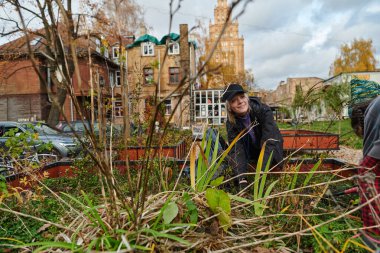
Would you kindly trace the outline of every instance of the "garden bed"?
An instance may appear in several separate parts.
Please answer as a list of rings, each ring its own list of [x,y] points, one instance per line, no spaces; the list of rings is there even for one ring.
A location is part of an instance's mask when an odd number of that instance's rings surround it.
[[[174,145],[169,145],[160,147],[158,146],[152,146],[150,152],[150,157],[162,157],[164,158],[168,157],[172,158],[181,159],[185,157],[186,155],[186,145],[185,141],[180,141],[178,144]],[[126,160],[127,156],[130,161],[140,160],[144,158],[147,148],[142,146],[130,146],[126,149],[123,149],[118,152],[119,154],[119,160]]]
[[[72,177],[74,174],[73,162],[69,161],[60,161],[48,165],[38,171],[38,173],[40,176],[44,175],[49,178],[68,177]],[[339,159],[331,158],[327,158],[322,161],[321,170],[326,170],[337,171],[336,173],[344,177],[348,177],[355,173],[355,169],[351,168],[352,169],[343,170],[338,172],[340,169],[346,166],[345,162]],[[300,172],[305,172],[310,170],[318,161],[317,159],[289,159],[285,164],[285,166],[295,166],[301,163]],[[20,173],[6,177],[8,184],[13,187],[23,187],[20,181],[23,180],[29,180],[30,176],[24,173]],[[123,175],[126,171],[126,167],[124,161],[117,161],[113,164],[119,171]],[[171,159],[170,162],[176,165],[180,170],[183,166],[187,166],[189,163],[188,161],[175,159]],[[141,161],[129,161],[130,168],[139,168],[141,164]],[[273,173],[281,173],[281,171],[276,171]]]
[[[315,131],[305,130],[280,130],[284,141],[283,148],[285,151],[306,150],[310,151],[311,150],[339,150],[339,135],[337,134],[319,132]]]

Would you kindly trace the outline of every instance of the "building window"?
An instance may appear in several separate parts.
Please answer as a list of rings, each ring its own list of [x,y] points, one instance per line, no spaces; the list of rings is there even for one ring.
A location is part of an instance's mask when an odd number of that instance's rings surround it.
[[[164,101],[165,103],[165,115],[170,115],[172,112],[171,100],[169,99],[168,99]]]
[[[109,83],[110,87],[113,87],[115,84],[114,77],[114,73],[115,72],[111,71],[109,73]]]
[[[150,42],[145,42],[141,44],[142,54],[144,56],[154,56],[154,43]]]
[[[180,72],[179,67],[169,67],[169,83],[172,84],[179,84],[180,80]]]
[[[124,115],[123,111],[122,100],[120,99],[116,99],[114,102],[114,109],[115,117],[122,117]]]
[[[119,57],[119,47],[113,47],[112,50],[112,56],[114,59],[118,59]]]
[[[115,72],[116,76],[116,86],[119,87],[121,86],[121,78],[120,71],[117,71]]]
[[[105,84],[105,80],[103,76],[100,75],[99,78],[98,83],[99,81],[99,85],[102,89],[103,88]]]
[[[179,44],[178,42],[172,42],[174,43],[169,43],[169,47],[168,51],[169,55],[174,55],[179,54],[179,49],[180,51]]]
[[[149,84],[153,84],[154,80],[154,73],[153,68],[152,68],[148,67],[150,68],[145,68],[143,69],[144,79],[144,84],[149,85]]]
[[[96,52],[101,53],[101,42],[97,37],[95,40],[96,48]]]

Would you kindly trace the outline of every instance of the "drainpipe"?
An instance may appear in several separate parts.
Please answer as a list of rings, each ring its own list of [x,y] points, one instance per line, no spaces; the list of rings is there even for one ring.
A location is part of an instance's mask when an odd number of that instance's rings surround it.
[[[160,87],[161,73],[160,55],[160,50],[158,50],[158,69],[159,67],[158,71],[159,69],[158,78],[158,102],[162,101],[161,100],[161,91]]]
[[[128,98],[127,100],[128,106],[128,115],[132,115],[132,111],[129,94],[130,92],[129,82],[128,77],[129,76],[128,73],[128,52],[126,49],[125,53],[126,55],[125,59],[126,57],[125,64],[125,73],[126,71],[125,76],[126,80],[125,81],[127,86],[128,92],[128,96],[127,94]]]
[[[50,68],[48,65],[47,70],[47,90],[48,100],[51,104],[52,101],[51,96],[50,98],[51,88],[51,77],[50,72]]]
[[[70,97],[70,109],[71,121],[74,121],[74,116],[73,113],[74,115],[73,105],[73,101],[71,95]]]

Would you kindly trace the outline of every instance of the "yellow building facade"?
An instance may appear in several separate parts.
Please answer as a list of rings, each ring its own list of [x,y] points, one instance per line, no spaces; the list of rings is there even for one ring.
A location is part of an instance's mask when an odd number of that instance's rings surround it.
[[[154,113],[154,104],[158,102],[163,102],[161,118],[164,117],[166,121],[170,120],[170,124],[180,127],[189,125],[190,119],[190,88],[191,77],[195,75],[195,45],[188,41],[188,25],[180,25],[180,34],[173,33],[166,35],[159,41],[154,37],[146,34],[138,38],[132,45],[127,47],[126,61],[127,63],[127,76],[129,91],[130,111],[128,113],[134,117],[133,121],[143,123],[147,121],[147,115]]]

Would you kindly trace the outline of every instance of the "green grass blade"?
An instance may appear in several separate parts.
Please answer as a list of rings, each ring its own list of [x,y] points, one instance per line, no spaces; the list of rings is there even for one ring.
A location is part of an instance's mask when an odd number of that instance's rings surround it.
[[[184,245],[189,246],[192,244],[186,240],[185,240],[181,238],[170,234],[164,233],[159,232],[152,229],[145,228],[140,231],[148,234],[152,234],[155,238],[159,238],[158,237],[170,239],[178,242]]]
[[[288,188],[288,190],[293,190],[295,188],[299,173],[298,175],[298,173],[302,165],[303,161],[301,163],[297,165],[295,169],[295,173],[292,180],[289,185]]]
[[[254,200],[256,200],[260,197],[258,195],[259,193],[259,185],[261,173],[261,171],[263,163],[264,156],[266,144],[266,142],[265,141],[262,147],[260,152],[259,157],[256,168],[254,184]]]
[[[64,249],[71,250],[71,252],[75,252],[83,250],[83,248],[79,248],[79,246],[76,250],[77,245],[73,242],[71,243],[61,242],[57,242],[44,241],[40,242],[36,242],[28,243],[18,246],[16,246],[16,248],[23,247],[39,247],[32,252],[39,252],[44,251],[44,250],[49,248]]]
[[[260,181],[260,186],[259,190],[258,197],[261,198],[263,193],[266,181],[267,175],[268,175],[267,173],[269,169],[271,163],[273,152],[273,150],[270,155],[266,164],[266,165],[263,176],[262,177]]]
[[[203,149],[205,145],[206,141],[206,135],[204,132],[201,144],[198,143],[199,151],[198,161],[197,168],[196,181],[195,186],[197,189],[197,185],[199,180],[200,175],[203,175],[203,171],[202,171],[205,165],[205,162],[207,165],[207,159],[206,157]]]
[[[206,176],[206,178],[203,189],[200,190],[202,191],[206,190],[205,189],[209,184],[216,172],[219,167],[217,165],[216,161],[218,157],[219,139],[219,134],[218,132],[215,142],[215,146],[214,146],[212,159],[210,163],[209,162],[210,166],[208,169]]]
[[[109,231],[107,227],[101,218],[96,208],[92,203],[92,202],[85,193],[84,191],[81,191],[84,197],[84,198],[87,202],[87,204],[91,207],[87,210],[89,210],[93,217],[98,223],[98,224],[103,230],[106,235],[109,235]]]
[[[264,197],[264,199],[268,197],[271,192],[276,184],[279,180],[275,180],[277,181],[272,182],[267,189],[265,193],[263,199]]]
[[[246,198],[238,196],[232,194],[228,194],[228,195],[230,198],[230,199],[243,203],[251,203],[252,201]]]
[[[313,167],[310,171],[305,179],[304,184],[303,182],[303,186],[306,186],[309,182],[317,169],[318,169],[322,162],[322,159],[320,159]]]
[[[73,196],[67,193],[61,192],[61,194],[69,198],[74,201],[74,202],[78,204],[82,207],[86,209],[89,207],[84,204],[79,200]]]
[[[289,183],[287,187],[288,190],[293,190],[295,188],[299,173],[298,175],[298,173],[302,165],[303,161],[301,163],[296,166],[295,170],[295,174],[294,174],[292,179]],[[285,202],[285,197],[286,197],[285,195],[282,199],[281,204],[281,208],[283,207]]]
[[[210,134],[209,137],[207,141],[207,144],[205,152],[205,159],[203,160],[208,161],[204,164],[208,164],[202,168],[202,173],[199,179],[200,181],[199,185],[198,185],[201,190],[205,188],[205,182],[207,177],[207,173],[209,169],[210,164],[208,160],[209,156],[210,158],[210,153],[212,149],[212,138]]]
[[[195,169],[196,151],[196,147],[195,145],[191,147],[190,154],[190,181],[192,189],[195,190],[195,174],[196,176]]]

